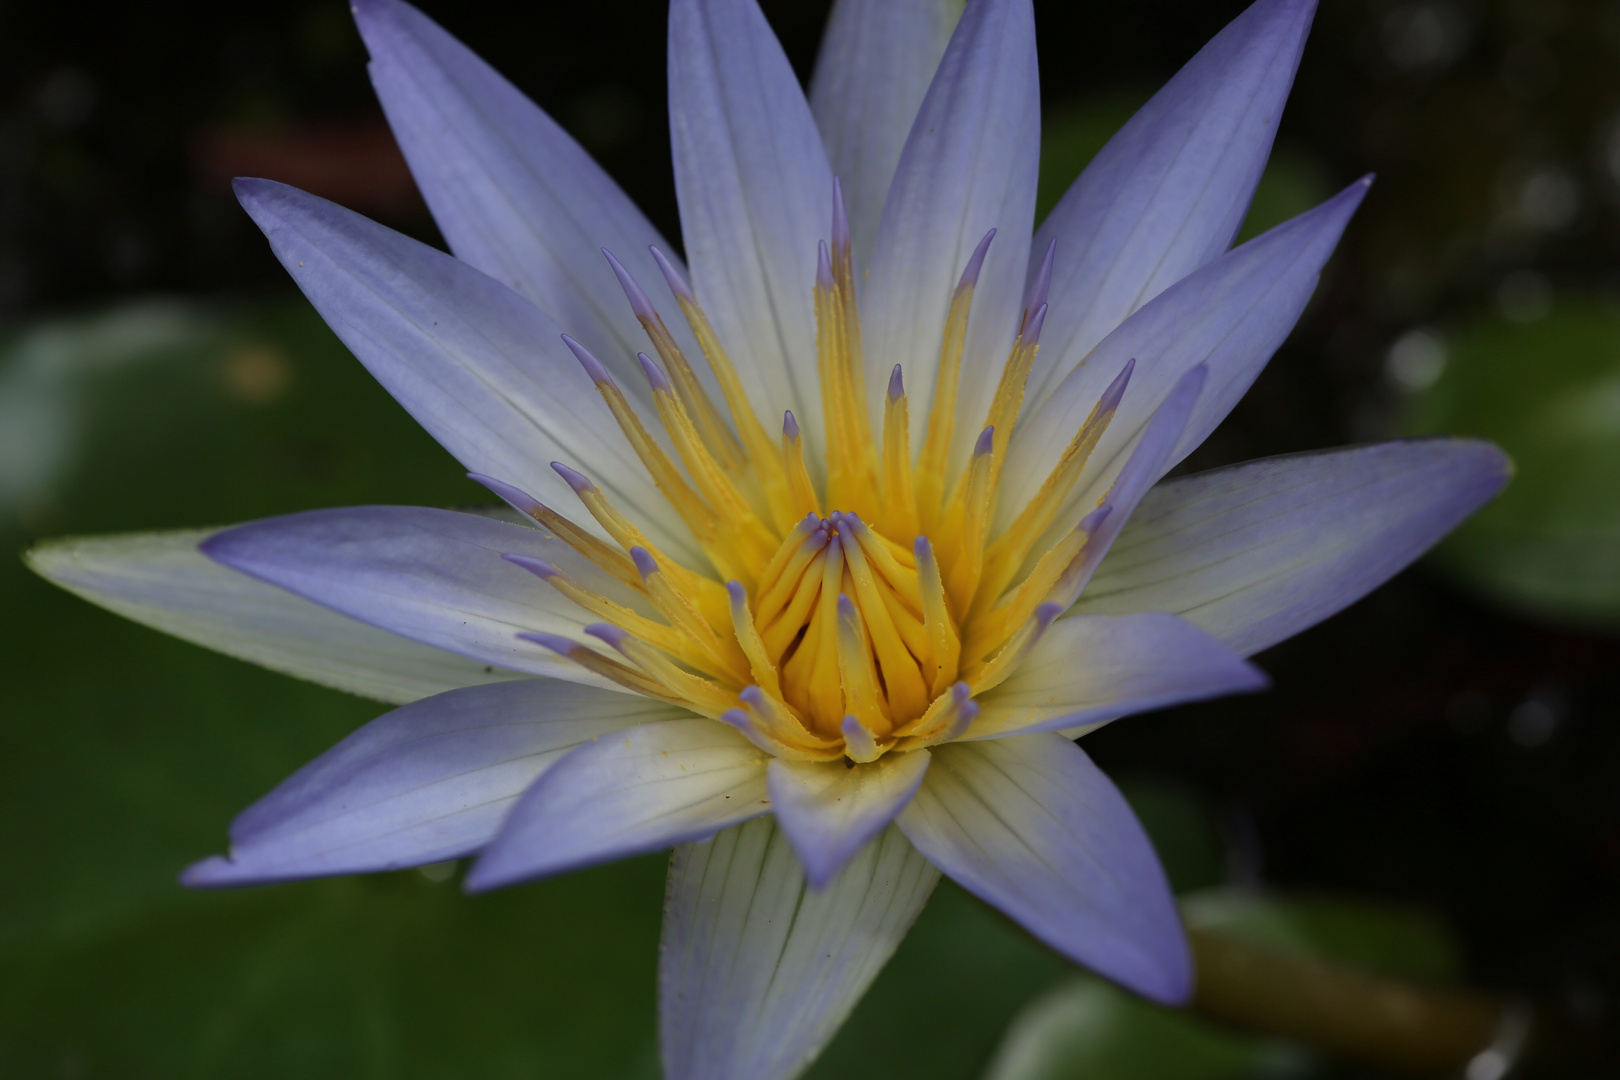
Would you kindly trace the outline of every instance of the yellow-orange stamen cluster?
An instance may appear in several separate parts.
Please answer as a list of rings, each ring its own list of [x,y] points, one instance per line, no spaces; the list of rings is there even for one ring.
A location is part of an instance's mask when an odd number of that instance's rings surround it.
[[[706,555],[708,567],[685,566],[660,550],[583,475],[561,464],[555,466],[615,545],[604,542],[547,506],[532,505],[535,520],[643,597],[654,618],[600,595],[539,560],[515,558],[600,621],[587,629],[610,651],[562,638],[533,637],[603,677],[729,723],[776,756],[797,760],[860,762],[962,736],[977,712],[972,697],[1006,679],[1061,610],[1048,599],[1084,557],[1106,504],[1037,557],[1035,547],[1057,521],[1129,378],[1127,367],[1082,426],[1035,497],[999,535],[991,535],[999,480],[1047,309],[1039,278],[968,463],[954,478],[946,473],[957,421],[957,389],[974,289],[993,231],[970,257],[946,315],[934,394],[919,452],[911,452],[909,405],[899,365],[892,372],[876,436],[868,407],[852,255],[840,197],[835,195],[833,241],[821,246],[813,298],[827,457],[814,471],[798,423],[789,411],[779,440],[768,436],[696,298],[666,259],[653,252],[724,396],[725,413],[713,402],[652,303],[618,261],[608,256],[657,355],[639,355],[672,455],[648,431],[628,398],[584,347],[568,339],[633,449]]]

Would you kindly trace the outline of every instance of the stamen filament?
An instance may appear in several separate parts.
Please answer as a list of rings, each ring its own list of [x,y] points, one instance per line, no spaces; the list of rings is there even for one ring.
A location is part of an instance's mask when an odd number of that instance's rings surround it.
[[[1008,640],[996,654],[987,661],[970,668],[964,675],[964,681],[971,685],[975,693],[983,693],[1002,683],[1024,660],[1054,619],[1063,611],[1062,605],[1055,603],[1042,603]]]
[[[879,519],[885,531],[898,536],[916,536],[920,530],[912,472],[908,399],[904,389],[901,366],[896,364],[892,370],[885,402],[883,458],[883,499]]]
[[[733,581],[727,584],[734,630],[739,644],[748,661],[754,680],[773,696],[781,697],[781,690],[778,672],[767,651],[764,642],[759,633],[749,606],[747,592],[741,582]]]
[[[785,469],[788,507],[796,514],[820,515],[820,505],[804,459],[802,433],[794,414],[789,409],[784,414],[781,454]]]
[[[918,536],[914,546],[925,627],[933,646],[934,668],[930,691],[936,696],[955,680],[961,646],[955,625],[951,618],[946,594],[933,549],[926,537]]]
[[[688,672],[678,666],[662,652],[612,624],[598,623],[585,627],[586,632],[608,643],[648,675],[665,685],[669,691],[686,702],[689,708],[715,719],[731,706],[734,696],[716,683]]]
[[[755,413],[736,371],[690,287],[673,265],[657,248],[650,250],[715,376],[751,462],[760,474],[760,480],[778,528],[785,531],[800,514],[794,513],[788,499],[786,475],[774,453],[774,446]]]
[[[1056,519],[1095,446],[1113,418],[1134,369],[1135,359],[1129,361],[1103,394],[1075,435],[1042,486],[1009,527],[991,543],[986,555],[978,607],[987,606],[996,601],[1024,563],[1036,543]]]
[[[985,236],[968,260],[953,296],[947,315],[932,402],[923,446],[916,465],[915,487],[922,532],[932,532],[939,520],[943,507],[950,446],[953,435],[961,360],[973,292],[988,248],[995,235],[994,228]]]
[[[604,247],[601,252],[607,259],[637,318],[669,372],[677,393],[700,431],[705,445],[717,460],[731,473],[737,473],[747,463],[742,448],[720,417],[707,393],[647,295],[626,269],[611,252]]]

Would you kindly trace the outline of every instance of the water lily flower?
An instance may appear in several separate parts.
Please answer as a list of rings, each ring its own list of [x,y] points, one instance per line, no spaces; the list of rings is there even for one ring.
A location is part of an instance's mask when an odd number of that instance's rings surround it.
[[[29,553],[36,569],[91,600],[170,632],[304,678],[401,704],[298,772],[233,823],[230,852],[185,871],[191,886],[239,885],[475,858],[465,885],[484,890],[673,846],[659,979],[662,1062],[669,1078],[787,1078],[811,1061],[888,958],[944,872],[1065,956],[1159,1002],[1186,1000],[1192,965],[1166,879],[1129,806],[1073,738],[1125,714],[1264,687],[1248,656],[1340,610],[1406,565],[1501,487],[1508,464],[1488,443],[1419,440],[1276,458],[1165,481],[1231,409],[1294,325],[1368,181],[1234,249],[1313,16],[1312,0],[1260,0],[1222,31],[1118,133],[1035,231],[1039,93],[1031,0],[890,0],[838,0],[807,98],[754,0],[671,0],[667,74],[685,262],[566,133],[475,55],[402,0],[357,0],[378,96],[453,256],[282,184],[242,179],[236,193],[296,282],[358,359],[515,516],[385,506],[313,511],[217,531],[60,541]]]

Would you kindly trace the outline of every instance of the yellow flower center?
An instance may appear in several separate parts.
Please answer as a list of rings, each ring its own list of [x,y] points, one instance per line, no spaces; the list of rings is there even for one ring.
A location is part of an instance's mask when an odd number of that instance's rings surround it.
[[[835,205],[833,245],[822,245],[814,303],[827,450],[821,487],[812,478],[797,420],[787,412],[780,439],[768,437],[695,296],[660,255],[660,264],[722,391],[735,427],[727,424],[651,303],[615,260],[613,264],[663,366],[642,354],[658,417],[675,455],[666,454],[603,367],[575,341],[568,340],[660,491],[695,535],[710,566],[687,567],[661,551],[581,473],[555,465],[616,546],[603,542],[544,505],[532,511],[537,521],[645,597],[662,618],[649,618],[545,568],[550,584],[604,621],[588,629],[614,652],[572,643],[564,655],[627,687],[735,725],[770,753],[793,759],[865,761],[961,736],[976,712],[971,697],[1003,681],[1058,612],[1049,600],[1082,555],[1094,525],[1085,521],[1037,556],[1033,549],[1055,521],[1116,406],[1126,375],[1105,394],[1038,493],[1001,535],[989,536],[998,480],[1046,310],[1039,288],[1031,301],[967,466],[953,479],[946,468],[957,416],[957,384],[974,287],[990,235],[970,260],[948,310],[933,402],[920,450],[912,454],[908,403],[898,365],[890,381],[878,435],[868,413],[852,260],[840,205]]]

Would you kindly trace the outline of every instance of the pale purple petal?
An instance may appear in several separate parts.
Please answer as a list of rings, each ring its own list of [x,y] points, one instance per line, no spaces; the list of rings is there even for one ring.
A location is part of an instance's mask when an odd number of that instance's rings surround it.
[[[1315,9],[1315,0],[1259,0],[1212,39],[1097,155],[1039,229],[1034,251],[1038,257],[1056,239],[1051,316],[1028,382],[1026,405],[1032,409],[1102,338],[1158,293],[1226,251],[1241,225],[1266,162]]]
[[[696,717],[635,727],[574,750],[526,792],[468,876],[467,888],[480,891],[696,840],[769,811],[766,783],[767,756],[729,725]]]
[[[900,829],[932,863],[959,884],[1001,910],[1061,954],[1153,1000],[1176,1005],[1187,1000],[1192,988],[1192,961],[1170,889],[1149,840],[1119,791],[1076,744],[1056,733],[934,747],[933,762],[917,795],[897,819]]]
[[[684,240],[697,295],[745,386],[758,416],[773,416],[790,407],[804,426],[810,459],[821,460],[823,428],[816,360],[813,303],[817,242],[828,237],[832,212],[832,175],[812,116],[797,79],[755,0],[673,0],[670,8],[669,73],[670,119],[675,176]]]
[[[1166,471],[1195,448],[1233,407],[1289,333],[1314,290],[1319,273],[1371,182],[1364,178],[1326,202],[1230,252],[1167,289],[1112,332],[1061,383],[1042,407],[1020,424],[1012,436],[998,507],[998,523],[1004,528],[1040,486],[1103,393],[1130,359],[1138,362],[1118,410],[1088,461],[1085,473],[1070,495],[1063,521],[1076,521],[1095,501],[1122,463],[1122,455],[1183,373],[1200,364],[1209,368],[1208,382],[1196,410],[1163,467]]]
[[[824,763],[774,760],[769,765],[768,787],[774,813],[802,861],[812,889],[824,887],[857,851],[882,832],[912,797],[928,766],[929,754],[925,749],[906,753],[890,753],[868,763],[851,766],[842,761]]]
[[[868,365],[869,402],[879,403],[893,364],[900,363],[914,395],[933,395],[944,325],[954,287],[976,246],[991,228],[997,233],[974,293],[958,396],[967,408],[987,408],[997,378],[1013,342],[1021,313],[1034,207],[1039,148],[1039,86],[1032,10],[1029,0],[972,0],[962,15],[904,147],[880,224],[863,304],[864,351],[874,362]],[[982,421],[971,416],[956,425],[951,459],[953,471],[965,461]],[[913,422],[913,441],[920,446],[927,425]]]
[[[456,688],[524,677],[517,672],[430,647],[345,616],[209,559],[197,547],[220,530],[201,529],[54,540],[27,549],[23,559],[36,572],[79,596],[120,615],[182,639],[285,674],[385,702],[401,704]]]
[[[650,284],[659,277],[648,246],[672,249],[618,186],[562,128],[491,67],[417,9],[398,0],[362,0],[351,7],[371,57],[370,71],[379,99],[437,225],[455,255],[526,296],[604,360],[633,398],[640,397],[633,356],[647,342],[600,250],[613,249],[634,274]],[[668,320],[689,355],[699,355],[683,320]]]
[[[858,267],[866,267],[874,243],[883,206],[905,142],[962,9],[961,0],[838,0],[828,18],[808,96],[833,170],[842,183]]]
[[[505,480],[558,509],[576,506],[574,495],[548,465],[554,459],[587,470],[613,501],[673,555],[701,560],[699,549],[617,428],[603,400],[561,340],[562,331],[551,318],[509,288],[456,259],[326,201],[269,180],[237,180],[237,196],[270,241],[276,255],[332,329],[393,396],[468,469]],[[587,529],[600,532],[594,520],[580,513],[576,520]]]
[[[1264,674],[1215,638],[1180,617],[1156,612],[1119,616],[1078,616],[1060,620],[1050,627],[1009,679],[975,699],[981,711],[962,739],[970,741],[1073,728],[1172,705],[1264,689],[1269,682]]]
[[[470,855],[489,841],[520,794],[564,754],[580,744],[630,726],[679,718],[684,711],[650,699],[583,686],[534,679],[453,691],[395,710],[364,726],[298,772],[238,817],[231,827],[231,855],[208,859],[188,869],[181,880],[198,887],[236,886],[318,876],[390,870]]]
[[[719,833],[711,842],[677,847],[670,865],[659,971],[659,1022],[663,1076],[668,1080],[787,1080],[798,1075],[828,1042],[910,928],[938,881],[938,872],[893,828],[856,854],[837,877],[822,890],[810,890],[792,848],[769,816]]]
[[[1497,493],[1511,474],[1511,462],[1491,443],[1460,439],[1425,439],[1265,459],[1165,482],[1148,492],[1073,612],[1120,613],[1153,610],[1173,612],[1210,632],[1239,653],[1250,654],[1285,639],[1354,602],[1398,572]]]
[[[501,556],[510,553],[551,561],[575,582],[650,614],[646,601],[586,560],[565,543],[536,530],[469,514],[412,507],[360,507],[314,511],[269,519],[219,533],[202,545],[202,551],[214,560],[354,618],[411,639],[493,665],[580,682],[612,686],[581,667],[515,636],[532,630],[581,637],[583,627],[597,619],[549,585]]]

